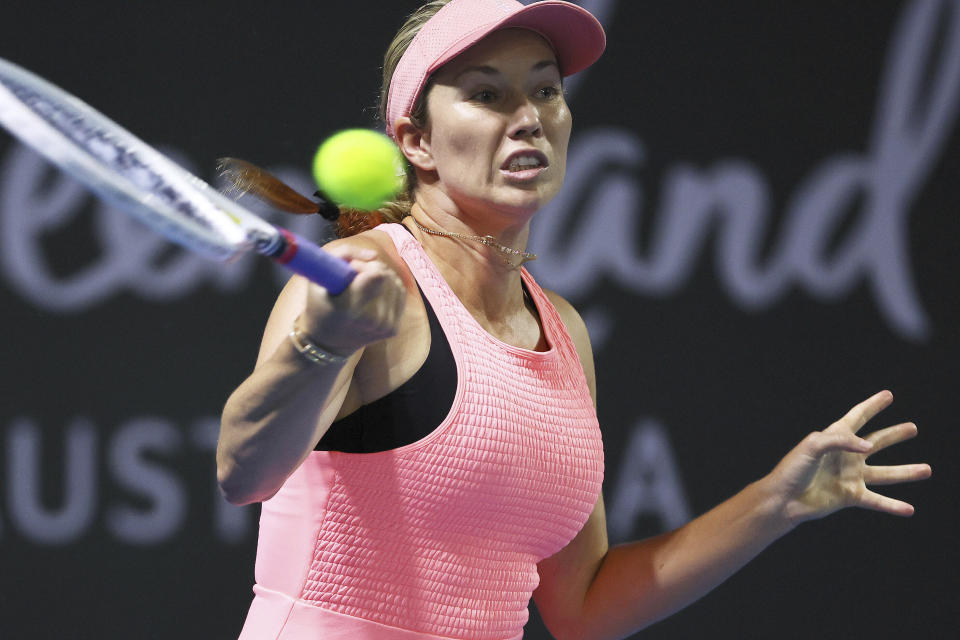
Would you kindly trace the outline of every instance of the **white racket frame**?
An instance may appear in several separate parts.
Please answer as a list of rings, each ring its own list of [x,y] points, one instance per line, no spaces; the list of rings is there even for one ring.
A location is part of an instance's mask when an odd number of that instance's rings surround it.
[[[20,67],[0,57],[0,123],[17,137],[102,196],[171,240],[215,260],[229,260],[239,253],[253,249],[268,255],[282,242],[278,229],[220,193],[79,99]]]

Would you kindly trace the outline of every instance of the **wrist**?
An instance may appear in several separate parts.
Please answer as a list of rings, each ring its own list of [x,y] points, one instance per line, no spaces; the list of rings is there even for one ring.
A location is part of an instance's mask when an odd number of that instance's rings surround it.
[[[342,366],[354,352],[345,353],[341,350],[327,347],[318,343],[312,336],[298,327],[296,323],[288,335],[288,340],[294,348],[302,357],[315,364],[323,366]]]
[[[778,488],[778,483],[770,474],[752,483],[750,487],[756,494],[756,509],[758,518],[771,530],[779,536],[787,533],[796,527],[803,520],[796,515],[791,513],[791,502]]]

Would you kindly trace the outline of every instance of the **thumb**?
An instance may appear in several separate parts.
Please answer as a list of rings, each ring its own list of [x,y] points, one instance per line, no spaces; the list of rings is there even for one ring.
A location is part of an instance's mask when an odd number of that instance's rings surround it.
[[[818,457],[833,451],[845,451],[853,453],[866,453],[873,449],[873,443],[868,440],[859,437],[849,432],[835,431],[836,432],[825,431],[811,433],[804,441],[804,446],[809,456]]]

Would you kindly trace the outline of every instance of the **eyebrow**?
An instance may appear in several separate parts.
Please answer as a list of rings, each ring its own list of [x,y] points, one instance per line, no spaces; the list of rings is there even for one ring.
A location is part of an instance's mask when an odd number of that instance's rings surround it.
[[[500,70],[488,65],[475,66],[468,67],[459,72],[454,78],[454,82],[462,76],[471,72],[478,72],[487,75],[501,75]],[[536,72],[549,67],[553,67],[559,70],[558,64],[553,60],[542,60],[534,65],[530,70]]]

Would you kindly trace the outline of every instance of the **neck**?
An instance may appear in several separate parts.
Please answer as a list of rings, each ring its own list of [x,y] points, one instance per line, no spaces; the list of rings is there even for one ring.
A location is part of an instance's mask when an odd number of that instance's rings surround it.
[[[536,255],[522,250],[503,245],[490,235],[473,235],[442,231],[426,227],[413,217],[415,224],[420,231],[435,236],[452,238],[470,242],[477,242],[501,252],[501,258],[504,264],[512,268],[518,268],[528,261],[536,259]]]
[[[499,227],[490,219],[479,225],[475,218],[418,200],[411,210],[412,219],[407,219],[403,222],[419,240],[429,256],[463,304],[476,316],[496,322],[506,319],[525,310],[519,266],[522,259],[475,240],[435,235],[422,231],[413,220],[426,228],[443,233],[454,233],[470,237],[490,236],[501,245],[523,251],[529,234],[529,220],[520,225]],[[506,264],[505,257],[511,258],[511,264]]]

